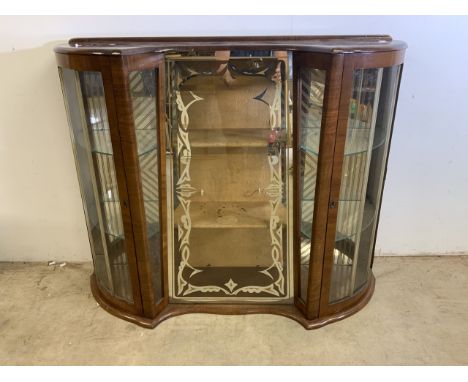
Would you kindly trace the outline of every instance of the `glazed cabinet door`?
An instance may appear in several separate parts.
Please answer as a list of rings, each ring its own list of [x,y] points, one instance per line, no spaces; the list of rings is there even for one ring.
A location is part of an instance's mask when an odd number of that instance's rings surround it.
[[[322,270],[332,170],[342,73],[343,55],[339,54],[334,55],[330,54],[300,52],[294,54],[294,102],[295,106],[294,121],[294,187],[294,205],[295,227],[294,231],[295,303],[308,319],[318,318],[322,276]]]
[[[125,155],[124,165],[129,195],[129,199],[142,302],[144,315],[151,318],[156,316],[167,304],[167,292],[164,273],[166,258],[164,227],[166,217],[165,179],[165,139],[164,76],[164,54],[148,54],[125,56],[113,62],[112,71],[122,147]]]
[[[348,305],[355,304],[373,285],[371,269],[379,213],[392,127],[403,57],[390,52],[371,55],[347,55],[344,62],[341,97],[335,149],[331,191],[330,196],[330,212],[328,220],[320,316],[324,316],[341,311]]]
[[[290,166],[287,143],[289,108],[287,94],[287,53],[283,52],[223,50],[214,52],[212,56],[174,55],[167,57],[168,113],[171,135],[171,170],[173,196],[171,229],[173,248],[171,252],[171,301],[177,303],[197,302],[210,303],[284,303],[291,300],[288,241],[289,223],[289,179],[287,170]]]
[[[104,57],[80,58],[80,56],[70,58],[66,56],[58,54],[59,70],[66,107],[78,175],[94,265],[94,281],[104,298],[114,301],[115,305],[133,313],[140,313],[141,304],[135,258],[133,236],[128,205],[128,197],[125,176],[123,169],[123,156],[115,109],[112,81],[111,66],[109,59]]]

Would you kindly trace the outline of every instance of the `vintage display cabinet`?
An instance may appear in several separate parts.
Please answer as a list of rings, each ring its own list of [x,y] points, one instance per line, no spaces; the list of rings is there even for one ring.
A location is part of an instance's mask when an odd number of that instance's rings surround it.
[[[310,329],[344,318],[361,309],[371,299],[375,282],[371,269],[394,116],[406,44],[384,36],[203,37],[197,38],[79,38],[55,49],[67,111],[94,265],[90,288],[99,304],[112,314],[145,327],[153,327],[166,318],[184,313],[199,312],[227,314],[270,313],[290,317]]]

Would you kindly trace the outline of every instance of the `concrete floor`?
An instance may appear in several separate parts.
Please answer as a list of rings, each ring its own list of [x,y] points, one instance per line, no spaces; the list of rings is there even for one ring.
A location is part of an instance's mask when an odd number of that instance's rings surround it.
[[[0,364],[29,365],[103,365],[202,365],[337,365],[346,364],[377,365],[468,364],[468,256],[459,257],[380,257],[375,260],[374,269],[377,281],[375,294],[368,306],[352,317],[317,330],[306,331],[294,321],[279,316],[267,315],[229,316],[201,314],[192,314],[169,319],[153,330],[144,329],[111,316],[98,306],[91,295],[89,285],[90,264],[69,264],[62,268],[42,264],[0,263]]]

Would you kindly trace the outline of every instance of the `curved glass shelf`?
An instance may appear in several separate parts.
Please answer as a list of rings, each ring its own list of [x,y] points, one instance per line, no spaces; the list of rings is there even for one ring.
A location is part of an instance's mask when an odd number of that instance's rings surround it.
[[[337,227],[336,233],[336,237],[335,242],[337,242],[352,238],[358,234],[365,231],[374,222],[376,209],[374,205],[367,201],[365,204],[361,229],[359,232],[351,230],[351,232],[346,232],[345,224],[343,224],[343,229],[341,230]],[[301,235],[311,240],[312,222],[301,222]],[[350,227],[355,228],[357,227],[357,223],[348,223]],[[358,201],[352,201],[355,202],[360,202]]]
[[[100,201],[102,203],[120,203],[120,201],[118,197],[118,195],[113,195],[109,193],[103,195]]]
[[[111,232],[109,232],[106,228],[105,233],[106,235],[110,236],[111,240],[111,242],[118,240],[124,240],[125,238],[123,233]],[[112,256],[112,254],[109,255]]]
[[[345,146],[345,156],[357,155],[360,154],[367,153],[368,149],[369,135],[371,132],[371,128],[363,128],[356,127],[349,129],[347,139],[350,143]],[[306,143],[301,145],[301,149],[307,154],[318,156],[318,149],[320,142],[320,129],[316,128],[307,130],[306,135]],[[382,129],[377,129],[374,135],[372,150],[374,150],[382,146],[386,140],[386,130]]]
[[[122,232],[111,232],[107,229],[104,230],[104,231],[106,235],[110,236],[111,240],[109,241],[113,242],[119,240],[124,240],[125,238],[124,233]],[[148,224],[148,236],[151,237],[160,232],[160,227],[156,224]],[[112,253],[110,253],[109,256],[112,256]]]
[[[92,131],[102,132],[100,131],[110,131],[110,129],[108,128],[94,128],[93,126]],[[152,128],[136,128],[133,130],[138,131],[148,131],[152,130],[156,131],[156,129]],[[96,125],[91,125],[94,126]]]
[[[116,199],[104,199],[100,201],[103,203],[120,203],[120,201]],[[144,199],[144,202],[159,202],[159,200],[157,199]]]
[[[135,129],[136,133],[138,153],[139,157],[140,156],[153,152],[157,149],[157,129]],[[111,141],[108,139],[110,130],[108,128],[104,129],[94,129],[90,130],[93,137],[91,151],[96,154],[107,155],[113,155],[113,150]]]
[[[144,156],[148,154],[153,153],[157,150],[157,146],[155,143],[155,145],[147,150],[148,151],[139,152],[138,155],[140,157]]]
[[[359,231],[355,230],[351,230],[350,232],[346,232],[346,228],[345,227],[341,230],[337,227],[335,242],[337,242],[352,238],[358,234],[364,232],[373,222],[375,218],[376,212],[375,206],[368,201],[366,201],[363,214],[361,228]],[[350,226],[355,229],[358,225],[354,223]]]

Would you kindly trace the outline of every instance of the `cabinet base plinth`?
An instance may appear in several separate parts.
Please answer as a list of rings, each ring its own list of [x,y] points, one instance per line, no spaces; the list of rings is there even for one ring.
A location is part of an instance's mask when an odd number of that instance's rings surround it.
[[[198,304],[170,303],[154,318],[150,318],[127,312],[115,306],[101,293],[94,274],[91,277],[91,289],[94,297],[101,307],[108,312],[113,315],[130,322],[146,328],[154,328],[163,321],[174,316],[191,313],[221,314],[230,315],[255,314],[274,314],[283,316],[294,320],[301,324],[305,329],[316,329],[326,325],[343,319],[352,315],[365,307],[373,295],[375,284],[375,279],[372,273],[367,285],[362,291],[360,297],[354,305],[345,310],[332,315],[311,320],[308,320],[299,310],[294,304],[282,305],[279,304],[275,305],[225,304]]]

